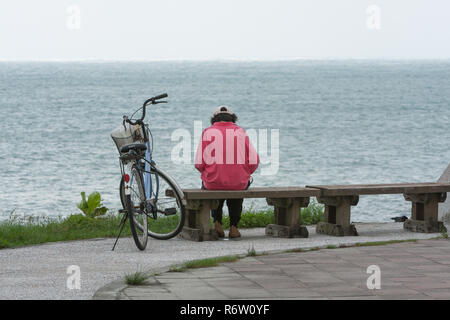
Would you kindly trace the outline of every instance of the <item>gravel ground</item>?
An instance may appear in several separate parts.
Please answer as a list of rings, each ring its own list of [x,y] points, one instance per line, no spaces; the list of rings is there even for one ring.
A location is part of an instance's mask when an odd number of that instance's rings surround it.
[[[55,243],[12,249],[0,249],[0,299],[90,299],[98,289],[135,271],[145,271],[161,268],[191,260],[233,254],[246,254],[252,247],[258,252],[266,252],[297,248],[305,248],[330,245],[349,244],[359,242],[410,239],[426,239],[435,237],[440,234],[423,234],[404,231],[402,223],[360,223],[355,225],[359,233],[359,237],[335,237],[315,234],[314,227],[308,227],[310,238],[274,238],[264,236],[264,228],[241,230],[242,238],[238,240],[224,240],[209,242],[192,242],[176,238],[164,241],[150,239],[146,251],[142,252],[138,251],[131,238],[121,238],[115,251],[111,251],[115,239],[100,239]],[[81,289],[68,289],[66,283],[69,276],[66,269],[72,265],[79,265],[81,273]]]

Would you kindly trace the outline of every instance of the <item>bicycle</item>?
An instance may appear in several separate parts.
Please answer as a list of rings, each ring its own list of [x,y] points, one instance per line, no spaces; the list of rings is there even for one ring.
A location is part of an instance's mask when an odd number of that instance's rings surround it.
[[[130,118],[124,115],[122,125],[110,134],[119,151],[120,166],[122,175],[119,187],[120,197],[123,209],[119,211],[124,213],[119,234],[112,250],[114,249],[127,219],[129,219],[131,232],[136,246],[141,250],[145,250],[149,236],[156,239],[165,240],[175,237],[183,228],[185,217],[185,209],[182,201],[184,197],[181,189],[173,178],[162,170],[158,168],[152,158],[153,137],[148,125],[144,123],[147,105],[154,105],[167,102],[158,100],[166,98],[168,94],[162,94],[146,100],[141,108],[135,111]],[[134,121],[133,116],[142,109],[142,116]],[[167,192],[170,188],[171,192]]]

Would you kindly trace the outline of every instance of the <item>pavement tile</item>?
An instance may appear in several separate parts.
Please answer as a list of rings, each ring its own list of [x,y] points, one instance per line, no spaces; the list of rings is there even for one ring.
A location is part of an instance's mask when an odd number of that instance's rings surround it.
[[[298,288],[292,288],[274,289],[276,288],[268,290],[276,297],[279,298],[289,298],[293,299],[306,298],[312,298],[316,299],[317,298],[324,297],[323,295],[310,289]]]
[[[224,287],[220,287],[222,288],[218,289],[221,293],[227,296],[232,299],[251,299],[270,298],[274,297],[274,295],[267,291],[261,288],[240,288],[238,291],[234,288]]]
[[[450,259],[446,260],[447,259],[436,259],[436,263],[442,264],[443,265],[450,266]]]
[[[312,264],[305,265],[301,264],[303,265],[292,265],[280,266],[279,269],[282,272],[289,275],[290,274],[296,274],[308,272],[320,272],[321,270],[316,266]]]
[[[357,296],[367,296],[372,294],[372,293],[369,289],[364,290],[360,288],[347,285],[343,286],[339,285],[338,286],[332,285],[331,286],[327,286],[316,288],[313,290],[325,296],[330,297],[334,297]]]
[[[444,265],[434,264],[436,265],[425,265],[407,266],[408,269],[420,272],[425,272],[423,273],[432,272],[446,272],[450,273],[450,266]]]
[[[305,259],[289,259],[285,258],[283,259],[274,259],[262,260],[262,262],[266,265],[272,266],[274,265],[278,266],[279,265],[298,265],[311,263]]]
[[[268,290],[277,289],[292,289],[306,287],[301,283],[292,279],[288,279],[282,280],[275,278],[273,279],[261,279],[255,280],[255,283]]]
[[[189,279],[192,277],[190,273],[188,272],[165,272],[167,273],[163,273],[157,276],[158,279]]]
[[[421,294],[414,294],[410,295],[404,294],[395,294],[393,295],[388,295],[378,296],[380,299],[385,300],[435,300],[428,296]]]
[[[427,273],[426,276],[430,276],[428,277],[443,279],[443,281],[448,280],[449,280],[450,276],[449,272],[429,272],[431,273]]]
[[[333,272],[332,275],[337,278],[348,282],[357,282],[366,281],[369,275],[364,271],[357,272],[351,271],[341,271]]]
[[[426,289],[428,290],[423,290],[423,294],[424,294],[433,298],[434,299],[443,299],[447,300],[450,299],[450,290],[446,289]]]
[[[201,279],[196,278],[192,278],[190,279],[183,279],[182,281],[176,280],[178,281],[170,281],[164,280],[166,281],[160,281],[162,285],[166,287],[171,288],[179,286],[186,287],[201,287],[206,285],[206,282]]]
[[[279,271],[279,268],[275,268],[271,266],[264,265],[264,266],[258,268],[253,266],[251,267],[230,266],[230,270],[231,269],[237,272],[257,272],[271,274],[269,273],[274,273]]]
[[[400,287],[395,288],[393,287],[389,288],[385,288],[382,283],[381,285],[381,289],[377,290],[376,291],[376,295],[383,296],[410,296],[419,294],[420,293],[416,290]]]
[[[214,287],[202,286],[204,287],[183,287],[185,288],[179,287],[175,287],[171,288],[171,292],[178,297],[183,300],[224,300],[229,298]]]
[[[323,265],[316,265],[316,266],[318,270],[332,273],[345,272],[351,272],[360,274],[361,273],[366,273],[367,268],[366,267],[356,266],[354,264],[348,263],[347,264],[337,265],[335,265],[337,266],[321,264]]]
[[[190,269],[188,272],[192,274],[200,274],[204,275],[222,273],[232,273],[232,271],[226,266],[214,266],[216,267],[204,268]]]
[[[447,289],[450,293],[450,282],[443,282],[435,280],[429,280],[425,281],[423,280],[419,280],[417,281],[412,281],[406,282],[405,281],[404,286],[410,288],[414,290],[420,291],[422,292],[431,289]]]
[[[237,289],[246,288],[259,288],[261,287],[254,282],[250,280],[245,278],[240,278],[242,279],[233,279],[221,280],[209,279],[205,280],[206,283],[211,286],[218,288],[233,288]]]
[[[359,296],[347,296],[329,297],[330,300],[382,300],[382,297],[377,296],[373,295],[363,295]]]
[[[385,259],[391,262],[402,265],[410,264],[421,265],[428,264],[432,264],[435,263],[427,259],[419,257],[387,257]]]
[[[343,280],[331,276],[328,276],[324,277],[310,277],[306,278],[304,277],[298,278],[299,281],[307,286],[307,287],[312,288],[339,284],[343,284],[347,283]]]
[[[175,295],[171,293],[143,293],[143,294],[127,296],[128,299],[135,300],[177,300],[180,298]]]

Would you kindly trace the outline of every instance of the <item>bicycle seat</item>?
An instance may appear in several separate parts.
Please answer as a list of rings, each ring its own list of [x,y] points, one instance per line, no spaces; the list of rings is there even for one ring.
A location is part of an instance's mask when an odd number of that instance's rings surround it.
[[[142,143],[130,143],[132,144],[127,144],[121,147],[120,152],[122,153],[126,153],[130,151],[130,150],[141,151],[145,151],[146,149],[146,144]]]

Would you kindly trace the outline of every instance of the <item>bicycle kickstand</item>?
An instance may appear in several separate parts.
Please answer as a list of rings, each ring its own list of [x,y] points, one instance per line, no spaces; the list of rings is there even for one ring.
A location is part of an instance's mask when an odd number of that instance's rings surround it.
[[[125,213],[119,225],[120,229],[119,233],[115,241],[114,245],[112,249],[113,252],[114,250],[116,245],[125,225],[126,221],[128,217],[128,213]]]

